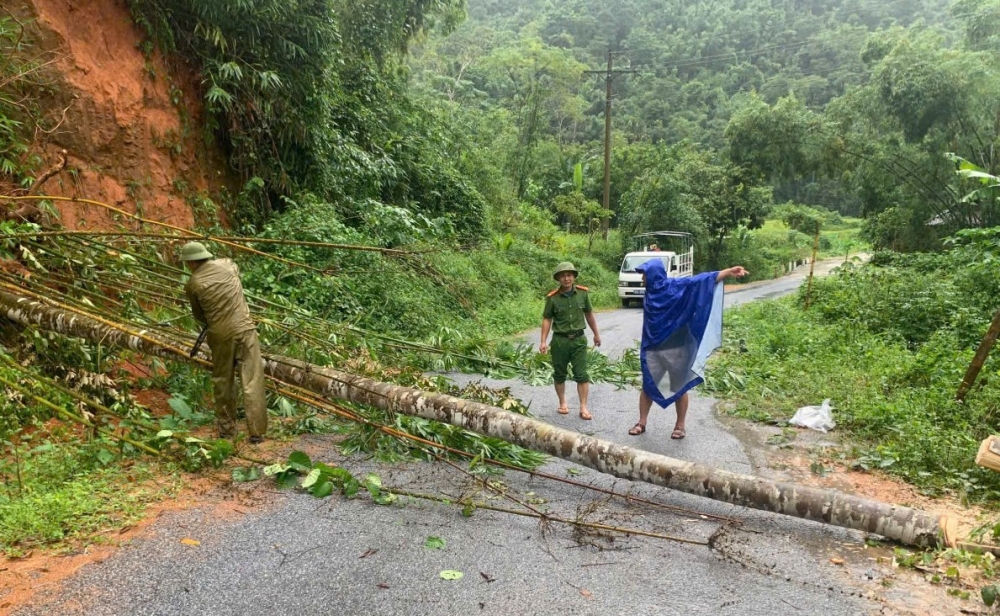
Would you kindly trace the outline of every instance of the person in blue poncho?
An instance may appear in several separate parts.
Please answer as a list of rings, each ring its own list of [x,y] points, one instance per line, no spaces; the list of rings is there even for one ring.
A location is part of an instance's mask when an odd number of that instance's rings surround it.
[[[639,421],[628,431],[631,436],[645,433],[648,415],[653,401],[664,408],[675,403],[677,417],[671,439],[683,439],[686,434],[685,423],[688,405],[688,390],[703,382],[704,367],[711,352],[721,345],[724,286],[722,282],[725,278],[746,276],[748,272],[740,266],[683,278],[669,278],[661,259],[653,258],[637,267],[636,271],[643,273],[645,287],[643,325],[640,353],[642,373],[642,388],[639,401]]]

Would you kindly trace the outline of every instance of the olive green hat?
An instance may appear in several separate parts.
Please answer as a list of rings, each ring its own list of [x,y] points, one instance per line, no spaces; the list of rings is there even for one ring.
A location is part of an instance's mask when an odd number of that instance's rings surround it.
[[[578,276],[579,272],[571,262],[561,262],[556,268],[553,274],[553,278],[558,280],[560,274],[567,271],[572,272],[574,276]]]
[[[190,242],[181,247],[180,252],[180,261],[195,261],[212,259],[213,255],[209,252],[203,244],[199,242]]]

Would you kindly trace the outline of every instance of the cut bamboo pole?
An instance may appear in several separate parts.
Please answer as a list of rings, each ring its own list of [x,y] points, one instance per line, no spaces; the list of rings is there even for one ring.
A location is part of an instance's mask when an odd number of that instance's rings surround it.
[[[1000,333],[1000,309],[995,314],[990,326],[986,334],[980,344],[957,392],[956,399],[962,402],[974,384]]]
[[[807,282],[806,296],[804,302],[804,310],[808,310],[810,306],[815,264],[816,262],[818,252],[820,237],[820,230],[818,225],[815,234],[810,265],[810,269]]]
[[[940,542],[954,544],[957,522],[949,517],[836,492],[748,476],[655,454],[565,430],[535,419],[476,402],[377,381],[287,358],[265,357],[267,374],[302,386],[328,398],[344,400],[452,424],[485,435],[500,438],[523,447],[565,459],[611,475],[649,483],[716,500],[876,534],[906,545],[925,547]],[[184,350],[148,331],[137,331],[86,315],[81,310],[57,308],[21,296],[7,284],[0,289],[0,310],[9,320],[152,354],[184,357]]]
[[[995,471],[1000,472],[1000,436],[993,435],[983,440],[975,458],[975,463],[980,466]]]

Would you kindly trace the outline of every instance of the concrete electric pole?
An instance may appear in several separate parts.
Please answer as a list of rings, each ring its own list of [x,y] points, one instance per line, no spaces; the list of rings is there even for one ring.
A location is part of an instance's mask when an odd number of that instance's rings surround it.
[[[613,68],[614,55],[626,52],[614,52],[609,48],[607,58],[607,71],[585,71],[585,74],[604,74],[606,85],[605,114],[604,163],[603,208],[607,213],[610,209],[610,164],[611,142],[611,115],[613,95],[613,81],[616,76],[623,74],[633,74],[638,72],[631,69],[617,70]],[[603,237],[606,241],[608,236],[610,215],[603,219]]]

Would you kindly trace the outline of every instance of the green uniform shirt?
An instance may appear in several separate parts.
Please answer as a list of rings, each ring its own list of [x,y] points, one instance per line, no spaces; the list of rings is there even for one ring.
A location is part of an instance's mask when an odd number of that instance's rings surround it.
[[[186,294],[191,304],[193,316],[200,322],[208,325],[210,335],[216,337],[230,337],[241,332],[255,329],[244,295],[236,264],[231,259],[215,259],[205,263],[192,274],[185,287]]]
[[[577,332],[586,328],[585,313],[593,312],[588,291],[575,285],[568,293],[555,292],[547,297],[543,315],[543,319],[552,319],[552,332],[558,334],[565,334]]]

